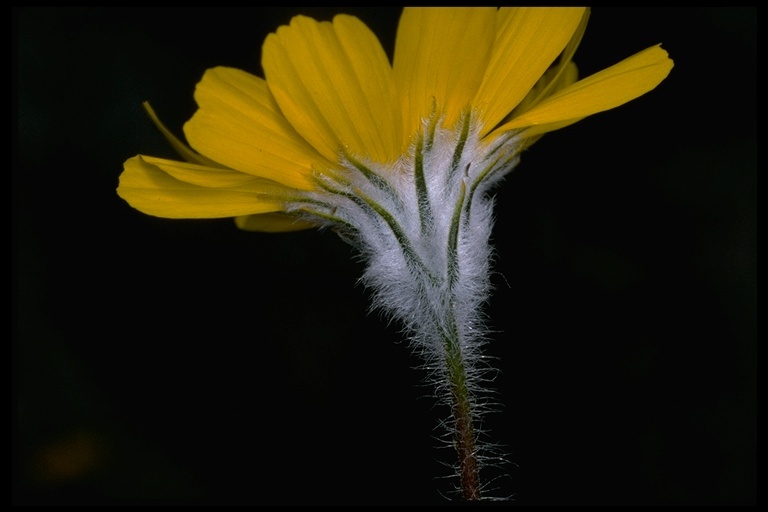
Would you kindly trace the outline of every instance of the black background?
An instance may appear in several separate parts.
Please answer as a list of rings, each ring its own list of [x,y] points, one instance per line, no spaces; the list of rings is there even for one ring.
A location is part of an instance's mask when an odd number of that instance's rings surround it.
[[[397,327],[368,312],[368,295],[356,282],[363,269],[348,246],[331,233],[258,234],[239,232],[229,220],[176,221],[153,218],[133,210],[114,193],[123,161],[137,153],[174,157],[139,105],[147,99],[176,133],[196,109],[191,92],[206,68],[225,64],[260,74],[260,48],[265,35],[300,12],[326,20],[339,11],[359,15],[391,50],[400,9],[301,9],[289,7],[241,9],[22,9],[14,11],[16,134],[13,163],[14,503],[95,503],[310,504],[444,503],[451,486],[441,462],[451,454],[434,440],[440,415]],[[486,420],[490,438],[504,445],[510,463],[490,494],[513,499],[512,504],[756,504],[756,9],[595,9],[576,61],[585,77],[660,41],[677,63],[668,79],[646,97],[546,136],[531,148],[497,194],[495,291],[488,309],[496,333],[488,349],[499,371],[494,385],[505,408]]]

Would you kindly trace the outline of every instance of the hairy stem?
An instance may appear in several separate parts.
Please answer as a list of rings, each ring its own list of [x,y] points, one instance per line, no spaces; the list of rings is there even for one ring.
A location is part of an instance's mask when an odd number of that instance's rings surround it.
[[[480,482],[475,439],[475,434],[470,393],[467,383],[467,376],[459,340],[454,329],[443,337],[449,385],[450,397],[449,397],[454,426],[453,439],[458,458],[460,482],[463,498],[469,501],[480,500]]]

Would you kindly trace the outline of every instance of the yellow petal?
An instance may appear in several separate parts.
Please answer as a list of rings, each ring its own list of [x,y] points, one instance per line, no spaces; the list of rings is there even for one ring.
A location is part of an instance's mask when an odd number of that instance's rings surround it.
[[[583,118],[575,118],[557,122],[538,125],[527,128],[525,132],[526,142],[526,146],[530,146],[545,133],[563,128],[577,122]],[[578,78],[578,71],[576,66],[573,62],[569,62],[567,66],[559,72],[557,78],[551,83],[547,85],[551,92],[555,93],[577,82]],[[507,131],[506,124],[488,135],[489,140]],[[509,119],[514,119],[514,117],[509,117]],[[528,108],[531,108],[529,103]]]
[[[323,167],[329,165],[290,125],[280,111],[262,79],[237,69],[222,67],[217,67],[206,71],[195,91],[195,98],[200,108],[184,126],[185,135],[191,146],[204,155],[231,168],[255,176],[263,177],[294,188],[309,190],[313,188],[313,166]]]
[[[319,22],[303,16],[294,17],[289,26],[283,26],[267,37],[263,46],[262,63],[269,88],[285,116],[300,134],[330,161],[337,161],[341,149],[380,162],[390,162],[399,157],[402,141],[400,111],[389,62],[375,35],[358,19],[347,15],[337,15],[332,22]]]
[[[169,218],[215,218],[281,211],[284,203],[274,192],[286,189],[257,178],[238,182],[231,171],[160,159],[139,156],[126,160],[117,191],[119,196],[135,208],[147,214]],[[198,185],[193,182],[221,185],[214,188]],[[183,181],[174,177],[171,173],[187,180]],[[209,178],[204,177],[206,173],[210,174]],[[219,181],[223,179],[224,187]]]
[[[496,8],[405,8],[398,27],[393,65],[395,80],[402,96],[405,133],[409,136],[417,131],[423,118],[431,114],[434,101],[445,113],[445,124],[450,126],[459,120],[462,111],[469,106],[481,82],[495,37]]]
[[[139,157],[147,164],[155,167],[180,181],[201,187],[216,188],[239,188],[243,190],[252,190],[257,193],[284,197],[293,195],[296,190],[266,179],[257,177],[234,170],[218,167],[213,167],[142,155]]]
[[[575,83],[543,101],[527,112],[500,127],[498,131],[529,127],[578,119],[619,106],[650,91],[666,78],[673,66],[673,62],[658,44],[634,55],[613,66]]]
[[[578,78],[578,71],[572,59],[584,35],[591,10],[586,9],[578,26],[571,39],[563,51],[556,64],[549,68],[521,102],[506,117],[504,122],[510,120],[528,110],[537,103],[561,89],[576,82]]]
[[[304,221],[292,215],[277,213],[267,213],[254,215],[240,216],[235,218],[236,225],[239,229],[247,231],[268,232],[283,232],[296,231],[319,227],[315,224]]]
[[[497,16],[496,39],[485,76],[473,103],[479,110],[484,123],[483,136],[491,131],[512,109],[518,105],[563,50],[572,37],[583,17],[585,8],[501,8]]]

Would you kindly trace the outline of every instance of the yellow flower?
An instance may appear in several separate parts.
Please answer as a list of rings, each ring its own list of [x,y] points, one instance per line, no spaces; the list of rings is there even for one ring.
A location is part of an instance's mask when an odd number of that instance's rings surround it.
[[[140,156],[126,160],[117,193],[134,207],[148,214],[171,218],[204,218],[235,217],[240,228],[267,231],[287,231],[324,223],[324,219],[307,215],[306,192],[324,193],[317,176],[344,174],[344,157],[368,164],[385,174],[411,171],[397,164],[414,153],[415,142],[428,123],[458,130],[462,116],[472,117],[467,130],[477,130],[479,143],[488,147],[501,138],[515,134],[517,152],[543,134],[598,112],[611,109],[650,91],[668,75],[673,63],[659,46],[652,47],[579,82],[572,57],[585,28],[588,10],[580,8],[406,8],[400,21],[392,66],[374,34],[356,17],[337,15],[332,22],[319,22],[299,15],[266,38],[262,53],[266,80],[232,68],[219,67],[208,70],[194,92],[199,109],[183,129],[192,151],[170,134],[150,113],[187,162]]]
[[[543,134],[627,102],[653,89],[669,74],[673,63],[658,45],[578,82],[572,58],[585,29],[589,11],[583,8],[407,8],[400,19],[392,65],[375,36],[359,19],[341,14],[328,23],[299,16],[266,38],[262,57],[265,79],[231,68],[208,69],[194,92],[199,109],[183,128],[191,149],[168,132],[147,104],[148,113],[186,162],[141,156],[126,161],[117,192],[135,208],[152,215],[174,218],[235,217],[238,226],[248,230],[285,231],[321,225],[330,226],[359,249],[367,262],[363,282],[372,290],[374,305],[403,323],[412,345],[431,370],[438,393],[452,414],[444,424],[452,431],[451,444],[456,447],[460,485],[465,499],[480,499],[482,486],[480,472],[486,460],[473,426],[484,409],[482,347],[487,334],[481,309],[488,296],[493,201],[487,192],[518,164],[520,152]]]

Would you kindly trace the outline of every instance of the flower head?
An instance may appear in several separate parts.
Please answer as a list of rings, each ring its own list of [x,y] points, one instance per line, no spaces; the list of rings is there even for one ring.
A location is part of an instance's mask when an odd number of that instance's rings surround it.
[[[438,129],[475,132],[479,144],[489,147],[501,139],[515,139],[516,151],[546,133],[631,100],[656,87],[673,67],[665,51],[656,45],[580,82],[572,58],[585,28],[588,11],[583,8],[406,8],[400,21],[392,66],[374,34],[357,18],[340,14],[329,23],[298,16],[265,39],[262,62],[266,80],[233,68],[218,67],[208,70],[194,92],[199,109],[183,129],[192,151],[163,128],[187,162],[139,156],[127,160],[117,193],[137,209],[152,215],[173,218],[236,217],[240,228],[281,232],[325,223],[323,219],[309,215],[296,199],[324,191],[317,178],[338,175],[348,157],[380,168],[385,180],[395,180],[392,173],[414,174],[402,161],[413,158],[420,132]],[[462,117],[469,123],[462,129]]]

